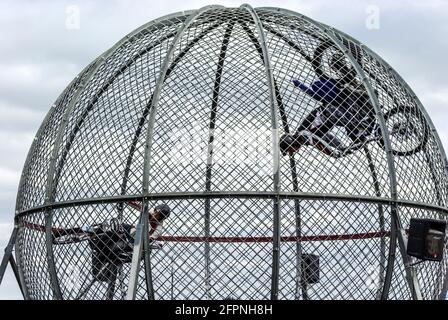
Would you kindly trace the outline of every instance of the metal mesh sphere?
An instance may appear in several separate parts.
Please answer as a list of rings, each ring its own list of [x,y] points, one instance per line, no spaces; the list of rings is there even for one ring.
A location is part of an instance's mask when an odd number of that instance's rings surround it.
[[[246,5],[239,8],[207,7],[160,18],[132,32],[84,69],[52,106],[33,143],[24,168],[17,199],[16,223],[19,227],[16,256],[27,299],[124,299],[135,285],[136,299],[408,299],[413,298],[436,299],[445,295],[447,288],[447,246],[442,262],[426,262],[415,266],[416,259],[405,254],[410,217],[447,220],[447,167],[444,151],[432,124],[419,100],[395,71],[369,49],[347,35],[299,14],[276,8],[252,8]],[[163,222],[163,231],[153,242],[152,210],[159,203],[169,204],[172,213]],[[116,229],[107,229],[104,223],[112,220],[136,229],[123,240],[131,249],[111,249],[118,244]],[[87,231],[99,225],[103,233]]]

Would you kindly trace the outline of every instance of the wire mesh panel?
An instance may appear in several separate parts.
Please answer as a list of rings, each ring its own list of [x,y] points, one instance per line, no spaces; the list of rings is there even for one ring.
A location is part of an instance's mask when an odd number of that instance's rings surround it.
[[[388,206],[362,203],[331,201],[314,201],[304,200],[299,202],[300,210],[297,216],[294,200],[289,200],[284,202],[282,221],[282,234],[281,293],[285,299],[374,299],[381,295],[387,264],[387,255],[389,250],[390,210]],[[307,259],[311,254],[319,260],[319,271],[310,269]],[[319,276],[319,281],[315,283],[311,280],[315,276]]]
[[[89,65],[67,88],[53,106],[37,134],[25,165],[17,199],[16,218],[19,229],[16,254],[27,299],[117,300],[132,298],[141,299],[437,299],[445,295],[448,286],[446,241],[443,261],[419,263],[405,252],[411,217],[447,221],[447,162],[441,143],[423,106],[399,75],[371,50],[344,33],[300,15],[277,8],[256,8],[244,5],[237,9],[213,6],[163,17],[136,29]]]

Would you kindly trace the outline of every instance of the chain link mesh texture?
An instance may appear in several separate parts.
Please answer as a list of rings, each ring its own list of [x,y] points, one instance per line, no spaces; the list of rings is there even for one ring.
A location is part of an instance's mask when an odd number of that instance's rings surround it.
[[[134,31],[89,65],[66,89],[53,106],[37,134],[27,158],[18,192],[16,217],[19,228],[16,255],[27,299],[124,299],[129,285],[135,227],[145,209],[164,202],[172,208],[171,215],[163,221],[163,232],[143,251],[137,280],[136,299],[408,299],[413,296],[405,265],[411,263],[397,245],[400,230],[406,232],[411,217],[447,220],[447,170],[445,154],[430,119],[412,91],[392,68],[366,47],[345,34],[303,16],[276,8],[226,8],[214,6],[202,10],[175,14],[153,21]],[[447,244],[443,261],[422,263],[414,268],[423,299],[436,299],[447,293]],[[333,86],[325,95],[317,94],[324,84]],[[119,221],[119,229],[109,229],[110,221]],[[150,233],[154,231],[157,220],[148,221]],[[317,258],[319,267],[310,262]]]

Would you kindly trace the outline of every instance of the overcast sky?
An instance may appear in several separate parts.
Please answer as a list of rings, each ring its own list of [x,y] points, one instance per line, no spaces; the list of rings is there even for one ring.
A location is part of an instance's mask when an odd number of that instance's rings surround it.
[[[172,0],[168,1],[140,0],[56,1],[0,0],[0,212],[0,258],[8,238],[12,224],[16,194],[21,171],[32,140],[49,107],[68,84],[87,64],[132,30],[149,21],[164,15],[179,11],[199,8],[210,3],[233,7],[241,5],[243,1]],[[253,7],[268,6],[283,7],[303,14],[348,33],[367,45],[391,64],[411,86],[426,108],[436,127],[446,149],[448,148],[448,82],[445,77],[447,69],[446,55],[448,51],[448,0],[396,0],[392,1],[328,0],[307,0],[277,1],[247,0]],[[9,271],[0,290],[0,299],[21,298]],[[72,19],[79,9],[79,25]],[[379,12],[379,20],[369,19]]]

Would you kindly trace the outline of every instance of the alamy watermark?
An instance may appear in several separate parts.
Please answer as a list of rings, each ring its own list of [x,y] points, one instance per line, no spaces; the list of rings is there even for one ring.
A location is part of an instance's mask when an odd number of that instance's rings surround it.
[[[365,25],[368,30],[376,30],[380,29],[380,10],[379,6],[375,5],[368,5],[366,8],[365,13],[366,11],[367,16],[365,20]]]
[[[66,18],[65,21],[65,25],[66,29],[71,30],[79,30],[81,26],[81,22],[80,7],[77,5],[67,5],[65,9]]]
[[[246,166],[257,169],[258,174],[263,175],[272,175],[273,166],[272,139],[272,132],[269,127],[264,128],[251,124],[246,124],[244,127],[221,130],[216,129],[207,133],[199,129],[195,131],[195,128],[201,128],[200,124],[193,123],[191,127],[187,128],[178,128],[171,131],[169,135],[170,139],[169,143],[170,147],[166,156],[173,162],[178,162],[185,164],[201,165],[208,162],[217,165]]]

